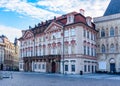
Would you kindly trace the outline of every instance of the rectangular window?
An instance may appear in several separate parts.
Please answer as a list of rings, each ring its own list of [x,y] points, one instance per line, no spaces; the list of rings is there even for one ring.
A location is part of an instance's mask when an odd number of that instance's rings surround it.
[[[84,65],[84,72],[87,72],[86,65]]]
[[[64,36],[67,37],[69,36],[69,31],[67,29],[64,33]]]
[[[93,57],[93,48],[91,48],[91,54]]]
[[[74,36],[75,34],[75,29],[71,29],[71,36]]]
[[[57,52],[59,53],[57,54],[61,54],[61,46],[58,46]]]
[[[41,64],[39,64],[38,68],[41,69]]]
[[[68,65],[65,65],[65,71],[68,71]]]
[[[37,69],[37,64],[34,64],[34,68]]]
[[[71,71],[74,72],[75,72],[75,65],[71,65]]]
[[[65,47],[64,45],[65,54],[68,54],[68,45],[66,45]]]
[[[42,69],[45,69],[45,64],[42,64]]]
[[[86,46],[84,46],[84,55],[86,55]]]
[[[60,38],[61,37],[61,33],[59,31],[56,36],[58,37],[56,38]]]
[[[87,50],[88,56],[90,54],[89,51],[89,47],[86,48],[88,48]]]
[[[89,31],[87,31],[87,37],[89,40]]]
[[[90,65],[88,65],[88,72],[90,72]]]
[[[93,40],[93,34],[91,32],[91,40]]]
[[[86,30],[84,30],[84,37],[86,37]]]
[[[71,54],[75,54],[75,45],[72,45],[71,48]]]
[[[45,55],[45,48],[43,48],[43,55]]]

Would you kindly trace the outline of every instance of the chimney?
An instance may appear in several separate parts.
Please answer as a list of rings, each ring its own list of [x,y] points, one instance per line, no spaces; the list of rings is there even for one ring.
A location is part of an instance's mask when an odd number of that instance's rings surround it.
[[[89,16],[87,17],[86,18],[87,23],[90,27],[91,26],[91,22],[92,18]]]
[[[82,9],[80,9],[80,15],[81,13],[84,17],[84,12],[86,12]]]

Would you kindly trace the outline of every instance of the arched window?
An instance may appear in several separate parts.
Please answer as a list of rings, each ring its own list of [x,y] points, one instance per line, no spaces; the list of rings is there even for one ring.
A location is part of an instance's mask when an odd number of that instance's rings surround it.
[[[112,26],[110,29],[110,36],[114,36],[114,32],[115,34],[114,29]]]
[[[101,31],[101,37],[105,37],[105,30],[103,28]]]
[[[105,53],[105,45],[102,45],[102,53]]]
[[[110,47],[110,52],[113,53],[114,51],[114,44],[111,44]]]

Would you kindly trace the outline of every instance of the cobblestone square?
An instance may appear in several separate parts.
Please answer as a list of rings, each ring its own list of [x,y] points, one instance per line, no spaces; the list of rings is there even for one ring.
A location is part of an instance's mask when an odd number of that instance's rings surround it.
[[[26,72],[28,73],[24,72],[12,72],[12,78],[11,75],[10,76],[10,78],[5,78],[1,80],[0,81],[0,86],[120,86],[120,76],[114,75],[110,75],[102,74],[104,75],[96,74],[91,74],[81,75],[83,76],[79,75],[68,75],[56,74],[52,74],[38,73]],[[8,74],[11,74],[11,72],[7,72]]]

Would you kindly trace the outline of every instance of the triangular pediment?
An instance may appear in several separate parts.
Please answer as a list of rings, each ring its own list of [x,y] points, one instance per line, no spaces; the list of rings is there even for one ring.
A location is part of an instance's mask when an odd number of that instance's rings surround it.
[[[29,31],[25,32],[25,34],[23,36],[23,38],[29,38],[33,37],[33,33],[30,31]]]
[[[49,32],[54,31],[60,29],[64,28],[63,27],[63,26],[55,22],[52,22],[47,28],[45,31],[45,32]]]

